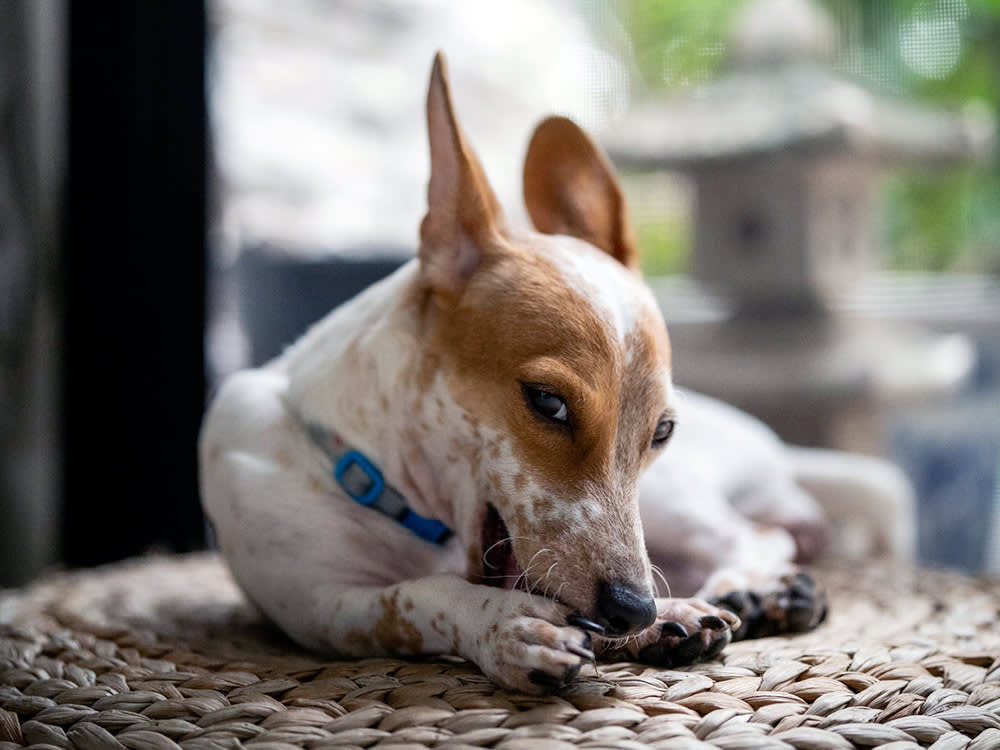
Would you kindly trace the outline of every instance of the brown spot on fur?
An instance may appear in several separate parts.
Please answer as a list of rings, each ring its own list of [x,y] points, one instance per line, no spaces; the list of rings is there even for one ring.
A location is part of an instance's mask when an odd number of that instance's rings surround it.
[[[501,491],[503,484],[503,476],[497,471],[488,470],[486,473],[486,478],[489,485],[497,491]]]
[[[524,529],[529,528],[532,519],[528,513],[524,503],[518,503],[514,505],[513,512],[513,519],[515,527]]]
[[[423,645],[423,637],[418,628],[400,612],[399,599],[399,592],[395,591],[390,595],[383,595],[379,601],[383,612],[373,629],[374,638],[378,645],[389,652],[401,654],[414,654],[421,653]]]
[[[473,471],[477,471],[482,462],[482,451],[479,445],[474,443],[470,445],[457,438],[453,437],[449,442],[449,458],[454,462],[458,457],[462,457]]]
[[[293,457],[285,447],[279,447],[275,453],[275,460],[280,467],[286,470],[292,469],[293,465]]]
[[[307,474],[306,481],[307,487],[310,492],[321,493],[326,492],[326,488],[321,478],[314,474]]]

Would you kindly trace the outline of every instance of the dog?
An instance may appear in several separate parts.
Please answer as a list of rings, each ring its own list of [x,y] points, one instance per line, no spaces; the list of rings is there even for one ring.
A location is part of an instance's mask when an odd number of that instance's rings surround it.
[[[698,467],[666,459],[675,429],[683,435],[685,409],[693,405],[710,433],[713,414],[727,407],[673,387],[669,337],[655,300],[639,275],[637,251],[621,189],[607,157],[577,125],[561,116],[540,123],[528,147],[524,171],[525,200],[535,231],[511,228],[455,115],[443,57],[434,60],[426,105],[432,169],[417,258],[329,314],[268,365],[232,374],[223,382],[206,414],[199,443],[203,505],[234,577],[259,609],[304,647],[339,656],[453,654],[466,658],[506,688],[537,694],[557,690],[597,657],[677,666],[716,656],[733,638],[812,629],[826,614],[822,591],[793,562],[818,544],[823,519],[809,499],[776,487],[781,503],[747,494],[742,514],[699,497],[672,503],[669,490]],[[675,577],[674,596],[658,596],[655,569]]]

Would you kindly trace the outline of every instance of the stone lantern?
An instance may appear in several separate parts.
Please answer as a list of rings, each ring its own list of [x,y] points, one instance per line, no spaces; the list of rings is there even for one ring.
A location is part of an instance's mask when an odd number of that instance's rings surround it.
[[[970,108],[960,113],[942,112],[871,91],[831,70],[829,62],[836,50],[836,31],[827,13],[809,0],[753,0],[740,11],[729,36],[727,67],[719,77],[684,96],[637,107],[618,131],[604,140],[618,166],[636,170],[677,169],[692,177],[695,199],[693,275],[702,288],[719,296],[729,317],[673,326],[677,374],[684,383],[735,402],[767,419],[789,438],[809,443],[830,443],[830,417],[876,393],[889,400],[945,390],[959,381],[973,361],[969,344],[897,326],[890,329],[839,315],[836,303],[857,286],[876,263],[875,179],[885,166],[902,163],[943,165],[982,158],[991,152],[995,124],[987,112]],[[906,375],[902,369],[914,367],[924,375]],[[796,394],[803,409],[790,407]]]

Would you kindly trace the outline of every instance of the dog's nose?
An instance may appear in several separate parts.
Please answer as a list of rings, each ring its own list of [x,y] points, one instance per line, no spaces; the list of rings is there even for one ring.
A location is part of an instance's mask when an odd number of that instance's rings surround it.
[[[627,584],[619,583],[603,583],[600,588],[597,603],[599,612],[607,629],[607,635],[617,637],[640,631],[652,625],[656,617],[656,610],[654,601],[647,590],[639,590]]]

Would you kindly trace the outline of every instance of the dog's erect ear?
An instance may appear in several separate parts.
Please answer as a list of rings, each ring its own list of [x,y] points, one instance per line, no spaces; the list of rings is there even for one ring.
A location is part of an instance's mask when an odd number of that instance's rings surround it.
[[[421,225],[421,243],[418,254],[423,277],[431,287],[439,291],[457,293],[480,265],[485,251],[504,233],[504,218],[498,201],[473,150],[468,145],[455,115],[443,56],[439,51],[435,56],[427,99],[427,112],[431,162],[431,173],[428,189],[428,211]]]
[[[564,234],[583,239],[610,254],[631,270],[639,270],[638,254],[623,193],[608,158],[581,128],[565,117],[549,117],[537,127],[529,145],[524,168],[523,185],[526,207],[534,225],[541,232],[549,234]]]

